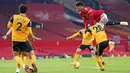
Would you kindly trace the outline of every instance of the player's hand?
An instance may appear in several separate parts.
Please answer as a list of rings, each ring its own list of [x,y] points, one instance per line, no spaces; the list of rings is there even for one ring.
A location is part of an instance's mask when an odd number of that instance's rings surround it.
[[[1,37],[3,38],[2,39],[6,40],[7,38],[7,36],[5,35]]]
[[[70,37],[67,37],[66,40],[70,40]]]
[[[42,38],[35,37],[35,40],[42,40]]]
[[[120,25],[122,25],[127,26],[128,24],[128,22],[122,21],[121,23],[120,21]]]

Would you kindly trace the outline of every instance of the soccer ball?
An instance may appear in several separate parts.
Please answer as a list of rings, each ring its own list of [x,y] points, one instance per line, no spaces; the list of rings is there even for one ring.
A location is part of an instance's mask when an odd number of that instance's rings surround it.
[[[77,69],[80,67],[80,63],[79,62],[75,62],[73,65],[74,68]]]

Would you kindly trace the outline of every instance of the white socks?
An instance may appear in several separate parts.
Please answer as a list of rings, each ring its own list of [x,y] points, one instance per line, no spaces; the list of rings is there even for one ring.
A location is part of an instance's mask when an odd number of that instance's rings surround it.
[[[20,73],[20,69],[18,69],[17,68],[16,73]]]

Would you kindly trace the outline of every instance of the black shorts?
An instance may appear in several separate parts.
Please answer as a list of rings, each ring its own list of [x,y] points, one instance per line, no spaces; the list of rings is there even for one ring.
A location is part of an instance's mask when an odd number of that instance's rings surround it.
[[[33,50],[33,48],[29,42],[30,41],[22,42],[13,41],[13,45],[12,43],[13,47],[13,51],[20,52],[29,52]]]
[[[94,47],[91,45],[85,45],[81,44],[79,47],[82,51],[86,49],[87,48],[90,50],[88,51],[94,50]]]
[[[104,49],[108,46],[109,42],[109,40],[107,40],[105,41],[100,43],[96,45],[96,55],[101,56],[103,52]]]

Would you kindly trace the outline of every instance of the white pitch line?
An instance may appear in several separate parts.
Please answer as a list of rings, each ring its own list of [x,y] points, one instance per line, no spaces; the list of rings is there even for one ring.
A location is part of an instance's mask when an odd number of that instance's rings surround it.
[[[91,66],[82,66],[79,68],[83,68],[92,69],[99,69],[99,67]]]

